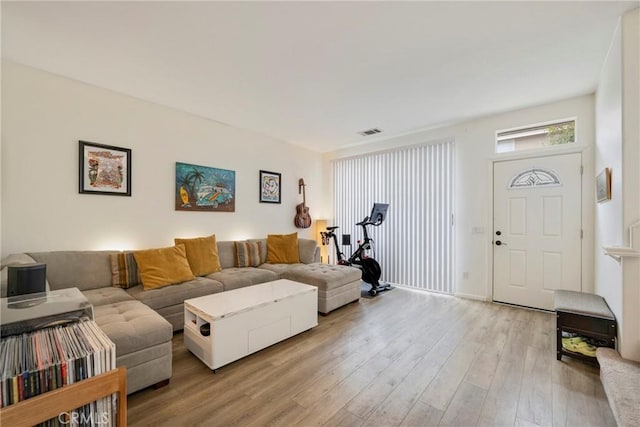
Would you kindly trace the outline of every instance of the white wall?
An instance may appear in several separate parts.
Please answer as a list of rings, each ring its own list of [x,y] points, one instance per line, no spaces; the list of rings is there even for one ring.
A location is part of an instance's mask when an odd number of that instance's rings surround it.
[[[627,231],[632,224],[640,220],[640,7],[623,15],[622,20],[622,52],[623,57],[622,68],[622,129],[624,173],[623,188],[624,205],[623,210],[623,218],[625,233],[625,245],[629,244]]]
[[[604,297],[617,318],[620,318],[622,308],[622,275],[620,267],[616,261],[603,255],[601,248],[605,246],[622,246],[624,239],[622,217],[623,202],[622,197],[622,95],[621,68],[621,35],[619,25],[615,33],[606,59],[602,69],[596,94],[596,148],[595,165],[597,174],[606,167],[612,168],[612,197],[610,201],[595,205],[595,228],[596,232],[595,245],[595,293]]]
[[[325,175],[330,176],[330,159],[352,156],[376,151],[451,138],[455,140],[455,250],[455,283],[456,295],[486,300],[491,299],[492,291],[491,265],[492,237],[492,175],[491,170],[492,159],[501,158],[494,153],[495,131],[503,129],[527,125],[557,119],[576,117],[578,125],[576,145],[586,147],[583,156],[585,171],[583,179],[583,226],[585,233],[582,258],[583,274],[583,290],[589,291],[593,289],[593,188],[594,100],[592,94],[563,101],[486,117],[460,124],[422,131],[401,137],[378,141],[367,146],[359,146],[325,155]],[[472,234],[472,227],[484,227],[484,234]],[[464,279],[464,273],[468,273],[468,278]],[[332,201],[326,200],[328,206]]]
[[[623,357],[640,361],[640,282],[638,261],[630,259],[620,262],[604,255],[601,246],[630,246],[629,227],[640,220],[640,114],[640,63],[638,34],[640,30],[640,9],[634,9],[622,17],[614,35],[608,56],[603,67],[596,96],[596,165],[598,170],[607,167],[613,168],[612,200],[596,206],[595,223],[597,233],[595,245],[595,292],[605,298],[616,317],[618,324],[619,349]]]
[[[622,69],[623,83],[623,159],[624,175],[623,190],[624,204],[623,219],[626,239],[630,239],[626,231],[635,224],[635,236],[633,240],[635,249],[640,251],[640,233],[637,226],[640,221],[640,36],[640,7],[623,15],[622,22],[622,41],[623,63]],[[620,338],[620,351],[623,357],[640,362],[640,258],[626,258],[623,262],[623,306],[624,328],[619,330]],[[625,240],[625,246],[629,246],[629,240]]]
[[[322,158],[319,154],[256,134],[13,63],[5,60],[2,64],[2,204],[1,255],[26,251],[90,249],[132,249],[173,245],[173,237],[203,236],[214,233],[221,240],[263,237],[268,233],[286,233],[296,231],[303,237],[312,237],[312,229],[300,230],[294,228],[295,205],[301,202],[296,182],[303,176],[307,185],[307,201],[313,219],[323,197]],[[174,210],[175,161],[236,170],[236,209],[234,213],[212,212],[187,212]],[[132,197],[78,194],[78,139],[132,149]],[[258,178],[260,169],[282,172],[282,205],[258,203]]]

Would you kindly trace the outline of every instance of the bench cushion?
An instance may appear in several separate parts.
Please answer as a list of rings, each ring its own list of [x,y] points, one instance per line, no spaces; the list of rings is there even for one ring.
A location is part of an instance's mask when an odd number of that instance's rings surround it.
[[[604,299],[600,296],[593,294],[564,290],[556,290],[554,299],[555,305],[555,311],[559,311],[583,315],[605,319],[616,320]]]

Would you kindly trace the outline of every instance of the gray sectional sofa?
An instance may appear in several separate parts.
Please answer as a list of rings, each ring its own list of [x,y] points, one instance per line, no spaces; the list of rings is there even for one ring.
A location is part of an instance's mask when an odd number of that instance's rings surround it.
[[[155,289],[146,290],[140,285],[127,289],[113,287],[110,256],[114,251],[52,251],[12,255],[8,259],[9,266],[14,259],[20,263],[37,262],[47,264],[47,285],[52,290],[75,287],[80,289],[94,307],[95,320],[116,345],[117,366],[127,366],[127,391],[132,393],[152,385],[162,385],[171,378],[172,349],[171,344],[173,332],[183,329],[184,313],[184,300],[284,278],[310,284],[319,287],[318,310],[325,314],[341,306],[360,299],[360,270],[349,267],[319,264],[319,248],[314,240],[298,239],[300,264],[269,264],[264,262],[257,267],[246,267],[238,268],[234,266],[234,241],[217,241],[218,253],[222,270],[194,280]],[[266,239],[256,239],[262,241],[266,249]]]

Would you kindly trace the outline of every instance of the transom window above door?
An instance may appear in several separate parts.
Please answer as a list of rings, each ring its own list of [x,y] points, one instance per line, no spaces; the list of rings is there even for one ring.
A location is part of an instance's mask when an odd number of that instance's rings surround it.
[[[558,121],[544,123],[517,128],[498,131],[496,133],[496,153],[503,153],[523,150],[542,149],[555,146],[574,143],[576,140],[576,123],[575,119],[567,119]]]

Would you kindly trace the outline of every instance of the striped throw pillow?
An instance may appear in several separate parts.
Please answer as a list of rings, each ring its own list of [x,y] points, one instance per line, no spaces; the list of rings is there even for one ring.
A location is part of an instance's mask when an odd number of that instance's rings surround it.
[[[110,255],[112,276],[112,286],[127,289],[142,283],[139,273],[137,264],[133,254],[133,252],[121,252]]]
[[[256,267],[262,264],[262,255],[263,251],[261,242],[236,241],[234,242],[235,250],[235,267]]]

